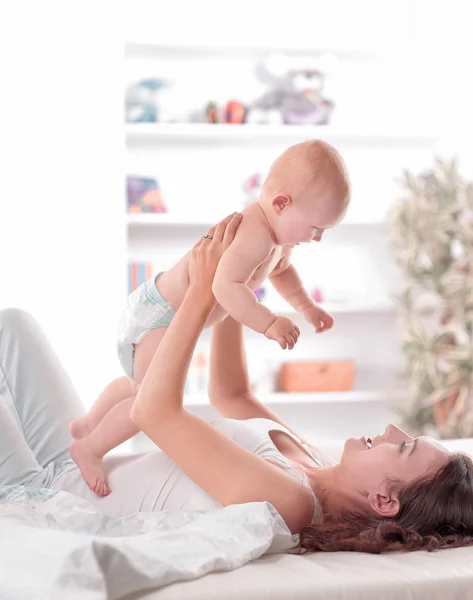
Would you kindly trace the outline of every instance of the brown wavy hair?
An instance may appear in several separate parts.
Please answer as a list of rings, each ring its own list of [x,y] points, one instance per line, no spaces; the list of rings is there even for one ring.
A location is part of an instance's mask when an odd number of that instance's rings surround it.
[[[396,488],[400,506],[398,514],[392,519],[353,511],[337,515],[325,515],[323,525],[308,524],[300,531],[300,552],[321,551],[355,551],[379,554],[392,551],[434,550],[473,545],[473,459],[465,454],[457,452],[451,455],[447,464],[432,476],[420,479],[403,486],[398,481],[390,484]]]

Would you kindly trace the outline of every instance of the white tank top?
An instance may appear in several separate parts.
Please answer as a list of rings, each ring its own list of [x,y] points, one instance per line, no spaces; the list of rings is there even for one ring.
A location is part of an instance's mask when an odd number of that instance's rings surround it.
[[[104,461],[104,468],[112,493],[105,497],[99,497],[89,489],[84,481],[78,468],[73,462],[53,481],[51,488],[69,492],[88,501],[98,510],[108,515],[120,517],[139,512],[159,511],[172,512],[208,511],[222,506],[219,502],[195,483],[158,448],[154,450],[138,454],[105,456]],[[276,463],[297,479],[310,490],[314,499],[314,522],[321,520],[322,510],[303,472],[298,470],[279,452],[269,436],[271,430],[281,430],[288,434],[306,449],[319,467],[332,466],[332,462],[314,449],[305,446],[281,425],[269,419],[258,419],[238,420],[222,418],[212,422],[213,426],[242,446],[265,459]]]

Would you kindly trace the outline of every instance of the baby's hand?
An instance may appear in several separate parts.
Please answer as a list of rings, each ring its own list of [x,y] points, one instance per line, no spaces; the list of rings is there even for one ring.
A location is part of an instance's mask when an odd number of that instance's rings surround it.
[[[283,350],[287,348],[292,349],[297,341],[300,334],[300,330],[290,319],[283,317],[277,317],[270,327],[264,333],[265,337],[277,341]]]
[[[305,319],[315,327],[316,333],[319,333],[331,329],[334,321],[332,316],[317,305],[314,305],[302,312]]]

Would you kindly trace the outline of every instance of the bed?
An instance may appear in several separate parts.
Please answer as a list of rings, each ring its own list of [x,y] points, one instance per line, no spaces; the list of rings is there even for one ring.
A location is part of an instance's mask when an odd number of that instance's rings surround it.
[[[473,599],[473,547],[428,553],[424,552],[389,554],[380,556],[357,553],[319,553],[303,556],[289,554],[296,541],[272,505],[262,502],[228,506],[204,513],[140,513],[119,519],[97,512],[92,506],[69,493],[12,486],[0,489],[0,599],[33,600],[40,598],[67,600],[217,600],[358,600],[454,600]],[[473,453],[473,439],[445,443],[449,447]],[[318,444],[335,459],[340,453],[341,444]]]
[[[190,582],[175,583],[153,593],[137,596],[141,600],[310,600],[473,600],[473,546],[431,553],[415,552],[405,554],[369,555],[358,553],[320,553],[304,556],[285,554],[264,556],[237,569],[226,573],[212,573]],[[473,455],[473,439],[445,441],[446,447],[465,451]],[[337,459],[341,450],[341,444],[324,442],[321,448]]]
[[[194,581],[172,584],[154,593],[138,597],[147,600],[314,600],[465,600],[473,598],[473,548],[461,548],[434,553],[418,552],[409,554],[365,555],[358,553],[324,553],[305,556],[282,555],[266,556],[226,573],[212,573]]]

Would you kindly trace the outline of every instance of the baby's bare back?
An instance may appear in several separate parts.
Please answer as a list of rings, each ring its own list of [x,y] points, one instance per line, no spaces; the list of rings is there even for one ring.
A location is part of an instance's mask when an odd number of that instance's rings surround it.
[[[157,286],[161,296],[177,310],[181,304],[187,291],[189,283],[189,266],[191,251],[188,251],[174,266],[160,276]],[[250,249],[256,236],[267,235],[267,231],[261,221],[261,213],[259,207],[252,205],[242,211],[243,217],[242,222],[236,234],[234,242],[243,243]],[[284,256],[285,250],[274,243],[271,247],[265,260],[255,268],[251,267],[249,271],[247,284],[250,289],[254,290],[261,286]],[[213,310],[207,322],[208,327],[222,320],[228,313],[218,304]]]

